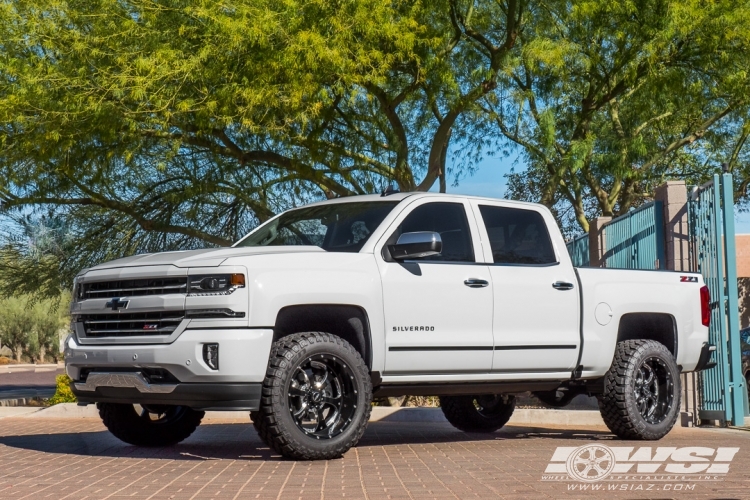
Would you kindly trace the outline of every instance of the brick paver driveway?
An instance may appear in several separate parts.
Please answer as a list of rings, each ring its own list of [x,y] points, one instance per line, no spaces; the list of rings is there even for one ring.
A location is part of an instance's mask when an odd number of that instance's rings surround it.
[[[109,435],[96,418],[58,419],[25,417],[0,419],[0,499],[100,499],[133,498],[139,499],[332,498],[524,498],[750,498],[750,432],[724,429],[677,429],[657,444],[617,441],[604,428],[525,428],[510,426],[491,435],[467,435],[441,423],[372,422],[359,446],[348,452],[343,459],[324,462],[292,462],[274,455],[259,441],[250,422],[207,420],[194,435],[179,446],[163,449],[145,449],[126,445]],[[613,447],[688,447],[740,447],[725,477],[691,476],[688,480],[674,475],[659,480],[579,482],[541,480],[557,447],[576,447],[595,443]],[[699,449],[691,456],[700,464],[707,451]]]

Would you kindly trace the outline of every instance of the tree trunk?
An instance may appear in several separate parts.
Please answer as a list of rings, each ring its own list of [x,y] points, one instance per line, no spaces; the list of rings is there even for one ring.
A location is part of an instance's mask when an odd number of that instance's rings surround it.
[[[45,360],[45,347],[40,345],[38,359],[38,363],[43,364],[44,364]]]
[[[23,348],[19,345],[20,346],[15,346],[15,349],[13,349],[13,353],[16,359],[17,363],[21,364],[22,358],[21,360]]]

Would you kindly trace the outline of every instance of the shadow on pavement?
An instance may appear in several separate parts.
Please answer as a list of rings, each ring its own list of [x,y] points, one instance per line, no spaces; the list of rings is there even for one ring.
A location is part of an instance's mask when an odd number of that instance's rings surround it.
[[[272,451],[260,440],[251,424],[237,423],[218,423],[200,426],[193,435],[183,442],[175,446],[160,448],[137,447],[123,443],[106,431],[0,436],[0,444],[8,447],[42,452],[84,456],[146,458],[177,460],[282,460],[281,456]],[[567,439],[573,441],[571,445],[576,446],[575,441],[594,441],[615,439],[612,434],[593,430],[549,429],[530,427],[508,426],[499,431],[487,434],[467,433],[456,430],[447,424],[421,423],[394,423],[372,422],[357,446],[363,451],[370,447],[394,445],[460,443],[505,440],[536,439]]]

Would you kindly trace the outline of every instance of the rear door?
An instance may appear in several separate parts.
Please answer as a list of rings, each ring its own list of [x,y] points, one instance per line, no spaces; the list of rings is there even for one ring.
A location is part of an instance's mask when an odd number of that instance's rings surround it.
[[[440,197],[438,202],[433,198],[422,198],[411,204],[395,221],[376,248],[376,259],[380,268],[383,290],[386,348],[385,375],[466,373],[489,372],[492,364],[493,344],[492,322],[493,306],[489,267],[476,261],[483,258],[476,225],[470,204],[464,200]],[[441,255],[407,261],[394,261],[389,255],[386,245],[395,243],[401,233],[433,230],[441,235],[443,250]]]
[[[547,225],[556,223],[550,214],[536,208],[488,201],[474,201],[472,205],[478,220],[493,284],[494,317],[493,321],[494,353],[492,371],[498,373],[540,373],[563,372],[573,370],[577,361],[580,340],[579,325],[579,293],[577,280],[572,266],[562,264],[548,232]]]

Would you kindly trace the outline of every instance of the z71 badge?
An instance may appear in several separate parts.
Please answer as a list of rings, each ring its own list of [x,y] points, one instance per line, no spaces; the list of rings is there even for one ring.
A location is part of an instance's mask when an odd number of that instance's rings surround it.
[[[698,281],[698,277],[696,276],[680,276],[680,282],[684,282],[697,283]]]

